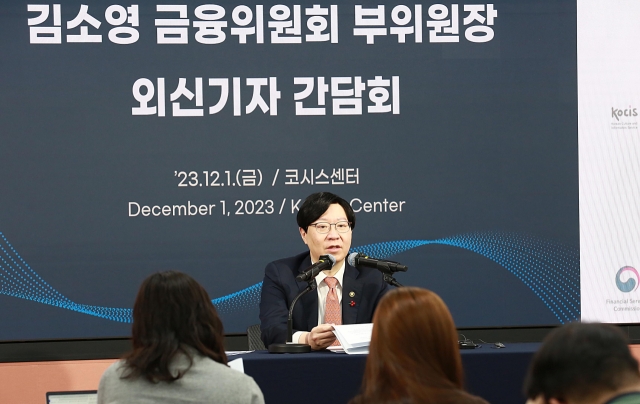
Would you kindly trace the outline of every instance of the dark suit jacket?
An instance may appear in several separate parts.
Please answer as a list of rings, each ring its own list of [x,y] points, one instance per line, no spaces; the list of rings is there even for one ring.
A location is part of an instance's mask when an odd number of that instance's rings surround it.
[[[295,296],[307,287],[307,282],[299,282],[294,278],[311,265],[310,255],[308,251],[296,256],[272,262],[267,265],[265,269],[260,306],[261,335],[263,341],[267,347],[273,343],[283,343],[287,341],[287,323],[289,307]],[[389,285],[384,282],[382,274],[375,269],[364,268],[358,269],[346,263],[342,287],[342,323],[347,324],[368,323],[372,322],[375,309],[380,299],[389,289]],[[293,312],[293,332],[302,331],[309,331],[318,324],[318,296],[317,291],[313,290],[298,300]],[[352,291],[354,296],[350,297]]]

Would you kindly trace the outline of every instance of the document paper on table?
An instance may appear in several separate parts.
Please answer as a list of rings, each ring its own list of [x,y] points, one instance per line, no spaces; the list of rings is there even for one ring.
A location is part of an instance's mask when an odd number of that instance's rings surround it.
[[[360,324],[338,325],[334,326],[334,332],[342,347],[347,354],[368,354],[369,344],[370,344],[373,325],[372,323],[368,323],[364,324]]]

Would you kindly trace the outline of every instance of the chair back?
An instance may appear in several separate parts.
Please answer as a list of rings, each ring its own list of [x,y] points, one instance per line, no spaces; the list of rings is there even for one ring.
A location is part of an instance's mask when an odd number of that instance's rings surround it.
[[[260,324],[256,324],[248,327],[247,329],[247,333],[249,350],[266,350],[266,347],[261,339],[261,335]]]

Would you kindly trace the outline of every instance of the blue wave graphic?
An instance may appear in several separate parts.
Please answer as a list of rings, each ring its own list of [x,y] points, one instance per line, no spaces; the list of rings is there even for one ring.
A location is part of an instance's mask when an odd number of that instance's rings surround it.
[[[561,323],[577,320],[580,315],[579,266],[579,250],[535,237],[513,233],[495,232],[475,232],[434,240],[408,240],[384,242],[356,247],[351,249],[381,259],[385,259],[414,248],[431,244],[453,246],[474,252],[497,263],[513,274],[535,293],[551,311]],[[75,303],[60,293],[37,274],[21,257],[1,232],[0,235],[0,294],[34,301],[118,322],[132,323],[132,309],[95,306]],[[262,284],[261,282],[237,292],[211,300],[221,315],[228,315],[258,307]]]
[[[95,306],[75,303],[60,293],[39,276],[22,258],[8,241],[2,232],[0,235],[0,294],[16,297],[54,306],[119,322],[131,323],[132,309]]]

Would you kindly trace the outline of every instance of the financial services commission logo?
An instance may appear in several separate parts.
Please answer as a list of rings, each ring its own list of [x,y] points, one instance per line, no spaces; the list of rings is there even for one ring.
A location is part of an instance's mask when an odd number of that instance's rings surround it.
[[[633,129],[638,130],[638,109],[630,105],[625,108],[621,108],[611,107],[611,129]]]
[[[635,291],[638,287],[640,279],[640,275],[636,269],[630,266],[624,266],[618,270],[615,278],[616,284],[619,290],[625,293]],[[626,281],[622,281],[623,274],[629,276]]]

